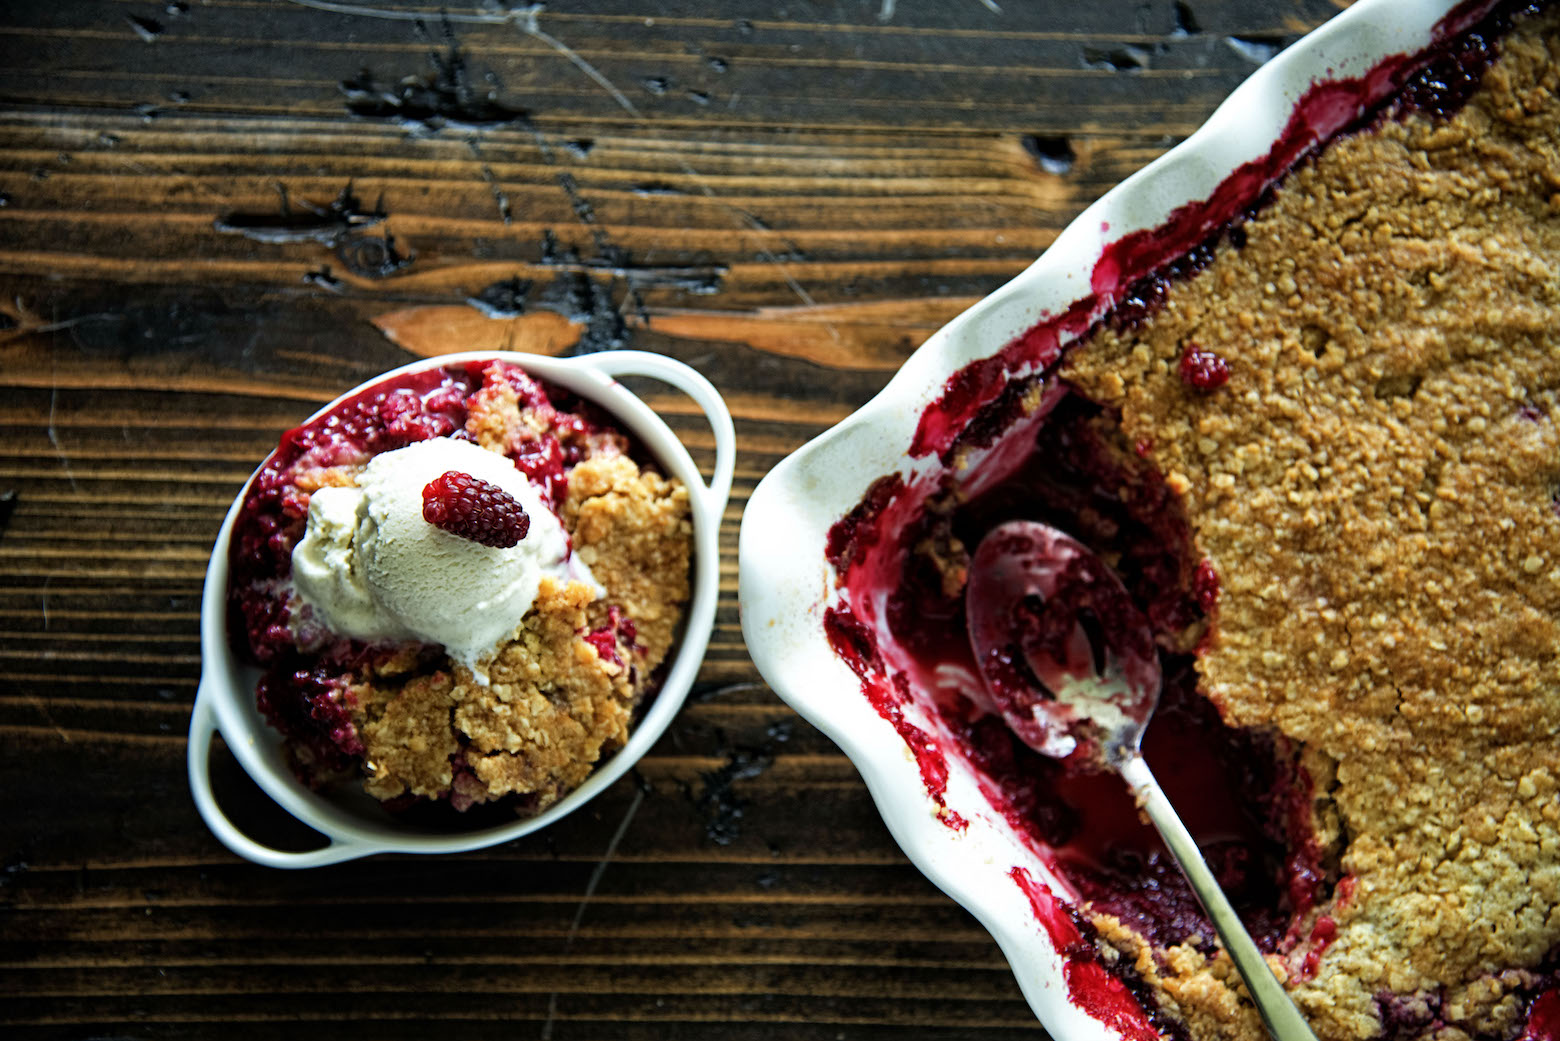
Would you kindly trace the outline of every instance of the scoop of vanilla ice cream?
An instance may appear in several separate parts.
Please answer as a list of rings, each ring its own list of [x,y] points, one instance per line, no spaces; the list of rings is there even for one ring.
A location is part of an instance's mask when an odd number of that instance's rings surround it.
[[[515,630],[535,600],[542,575],[581,580],[601,590],[586,566],[570,553],[568,536],[534,484],[505,457],[465,441],[437,437],[373,457],[360,474],[358,486],[322,488],[311,495],[306,532],[292,554],[293,584],[317,623],[340,635],[368,641],[411,640],[442,644],[450,656],[486,682],[485,663]],[[443,531],[423,519],[422,489],[430,482],[451,470],[466,473],[503,489],[518,500],[530,518],[529,534],[512,548],[493,548]]]

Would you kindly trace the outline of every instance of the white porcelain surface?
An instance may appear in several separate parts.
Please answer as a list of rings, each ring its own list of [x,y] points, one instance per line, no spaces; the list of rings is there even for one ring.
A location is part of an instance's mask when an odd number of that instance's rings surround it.
[[[381,852],[438,853],[475,849],[515,839],[543,827],[572,812],[615,781],[654,744],[680,708],[696,676],[712,630],[719,586],[718,529],[729,494],[734,467],[735,439],[731,417],[721,397],[703,376],[678,361],[645,352],[623,351],[557,359],[507,352],[482,351],[429,358],[384,374],[344,394],[310,418],[392,375],[477,360],[500,359],[599,405],[618,420],[689,492],[694,533],[693,585],[685,632],[675,648],[662,688],[624,747],[602,764],[585,783],[539,815],[488,828],[455,834],[437,834],[395,821],[363,792],[317,793],[298,782],[283,760],[281,736],[265,723],[254,702],[259,670],[239,663],[228,647],[226,621],[227,561],[231,529],[249,485],[235,498],[218,536],[207,572],[201,615],[202,674],[191,722],[188,762],[191,789],[202,818],[227,848],[257,863],[290,868],[318,866]],[[224,816],[212,793],[209,775],[209,750],[214,730],[220,733],[246,771],[277,804],[330,839],[321,849],[299,853],[271,849],[248,838]],[[622,376],[649,376],[682,390],[703,410],[714,432],[716,451],[711,479],[707,484],[683,445],[662,420],[615,379]]]
[[[839,745],[856,764],[895,840],[930,879],[982,921],[1004,950],[1031,1007],[1054,1036],[1072,1041],[1120,1036],[1069,1002],[1059,956],[1009,872],[1021,866],[1061,895],[1069,891],[993,817],[968,772],[954,759],[945,804],[970,822],[963,832],[944,826],[903,740],[863,697],[861,680],[834,654],[823,633],[823,613],[839,600],[824,549],[828,529],[859,501],[873,480],[896,471],[908,480],[936,466],[935,459],[910,460],[907,451],[922,411],[942,393],[947,378],[970,362],[993,354],[1047,315],[1059,314],[1089,293],[1091,274],[1106,245],[1129,233],[1161,225],[1179,205],[1206,198],[1239,165],[1268,154],[1307,88],[1319,81],[1357,77],[1389,56],[1421,50],[1453,5],[1445,0],[1363,0],[1278,55],[1250,77],[1192,137],[1112,190],[1076,218],[1036,263],[930,338],[872,402],[779,464],[757,487],[745,512],[739,544],[739,582],[744,636],[761,673],[780,696]]]

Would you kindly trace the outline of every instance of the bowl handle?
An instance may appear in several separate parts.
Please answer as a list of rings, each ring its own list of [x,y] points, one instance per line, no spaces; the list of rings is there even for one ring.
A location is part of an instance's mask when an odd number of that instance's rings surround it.
[[[203,681],[198,692],[192,714],[187,757],[190,785],[198,811],[210,830],[229,850],[251,861],[276,868],[304,868],[326,865],[371,854],[378,851],[374,846],[330,837],[330,843],[319,849],[303,852],[281,851],[259,844],[238,830],[218,806],[210,785],[209,754],[212,737],[218,730]]]
[[[704,376],[686,364],[671,358],[642,351],[607,351],[581,358],[604,374],[614,378],[625,375],[645,376],[663,381],[686,393],[703,411],[714,433],[716,456],[713,471],[706,488],[714,503],[713,513],[718,517],[728,501],[734,471],[735,451],[735,433],[729,410],[720,394]]]

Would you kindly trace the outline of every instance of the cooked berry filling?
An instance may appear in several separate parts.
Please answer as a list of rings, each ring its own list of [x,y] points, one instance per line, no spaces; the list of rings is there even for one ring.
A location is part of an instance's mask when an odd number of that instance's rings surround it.
[[[964,619],[963,554],[993,528],[1012,519],[1035,519],[1068,532],[1113,565],[1156,632],[1165,680],[1161,703],[1145,735],[1144,752],[1260,945],[1277,950],[1295,912],[1313,905],[1325,880],[1305,839],[1309,789],[1289,746],[1265,735],[1226,728],[1214,707],[1198,693],[1190,652],[1206,630],[1217,589],[1217,578],[1193,550],[1184,514],[1161,476],[1124,442],[1112,414],[1076,394],[1068,394],[1043,421],[1028,460],[1007,479],[969,502],[950,495],[935,501],[906,533],[902,580],[888,600],[891,635],[929,673],[948,663],[973,668]],[[1056,853],[1056,863],[1082,896],[1164,946],[1189,941],[1211,949],[1214,933],[1176,866],[1116,775],[1095,769],[1081,755],[1060,761],[1034,753],[996,716],[984,715],[968,700],[943,707],[943,717],[1016,826]],[[1304,872],[1304,884],[1292,886],[1296,872]]]

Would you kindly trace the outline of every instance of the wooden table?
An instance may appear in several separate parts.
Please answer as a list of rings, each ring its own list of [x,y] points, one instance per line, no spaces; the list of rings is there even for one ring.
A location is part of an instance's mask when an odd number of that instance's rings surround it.
[[[889,838],[851,764],[767,690],[742,646],[736,602],[735,540],[746,495],[773,463],[868,400],[930,331],[1022,269],[1088,201],[1191,131],[1258,60],[1334,11],[1326,0],[1047,0],[856,0],[850,4],[559,0],[542,11],[422,4],[351,13],[341,4],[246,0],[8,4],[0,15],[0,900],[0,1035],[43,1038],[384,1037],[818,1039],[1043,1037],[987,933],[912,869]],[[741,441],[735,493],[722,534],[722,602],[711,648],[690,703],[653,753],[589,809],[529,838],[479,853],[431,859],[390,855],[309,873],[268,870],[234,858],[200,824],[184,781],[185,733],[200,666],[196,616],[207,553],[227,503],[281,431],[345,388],[416,356],[480,346],[565,355],[615,346],[664,352],[700,368],[728,395]],[[219,748],[222,798],[261,839],[307,846],[311,836],[266,801]],[[646,396],[707,462],[712,438],[690,402],[652,385]]]

